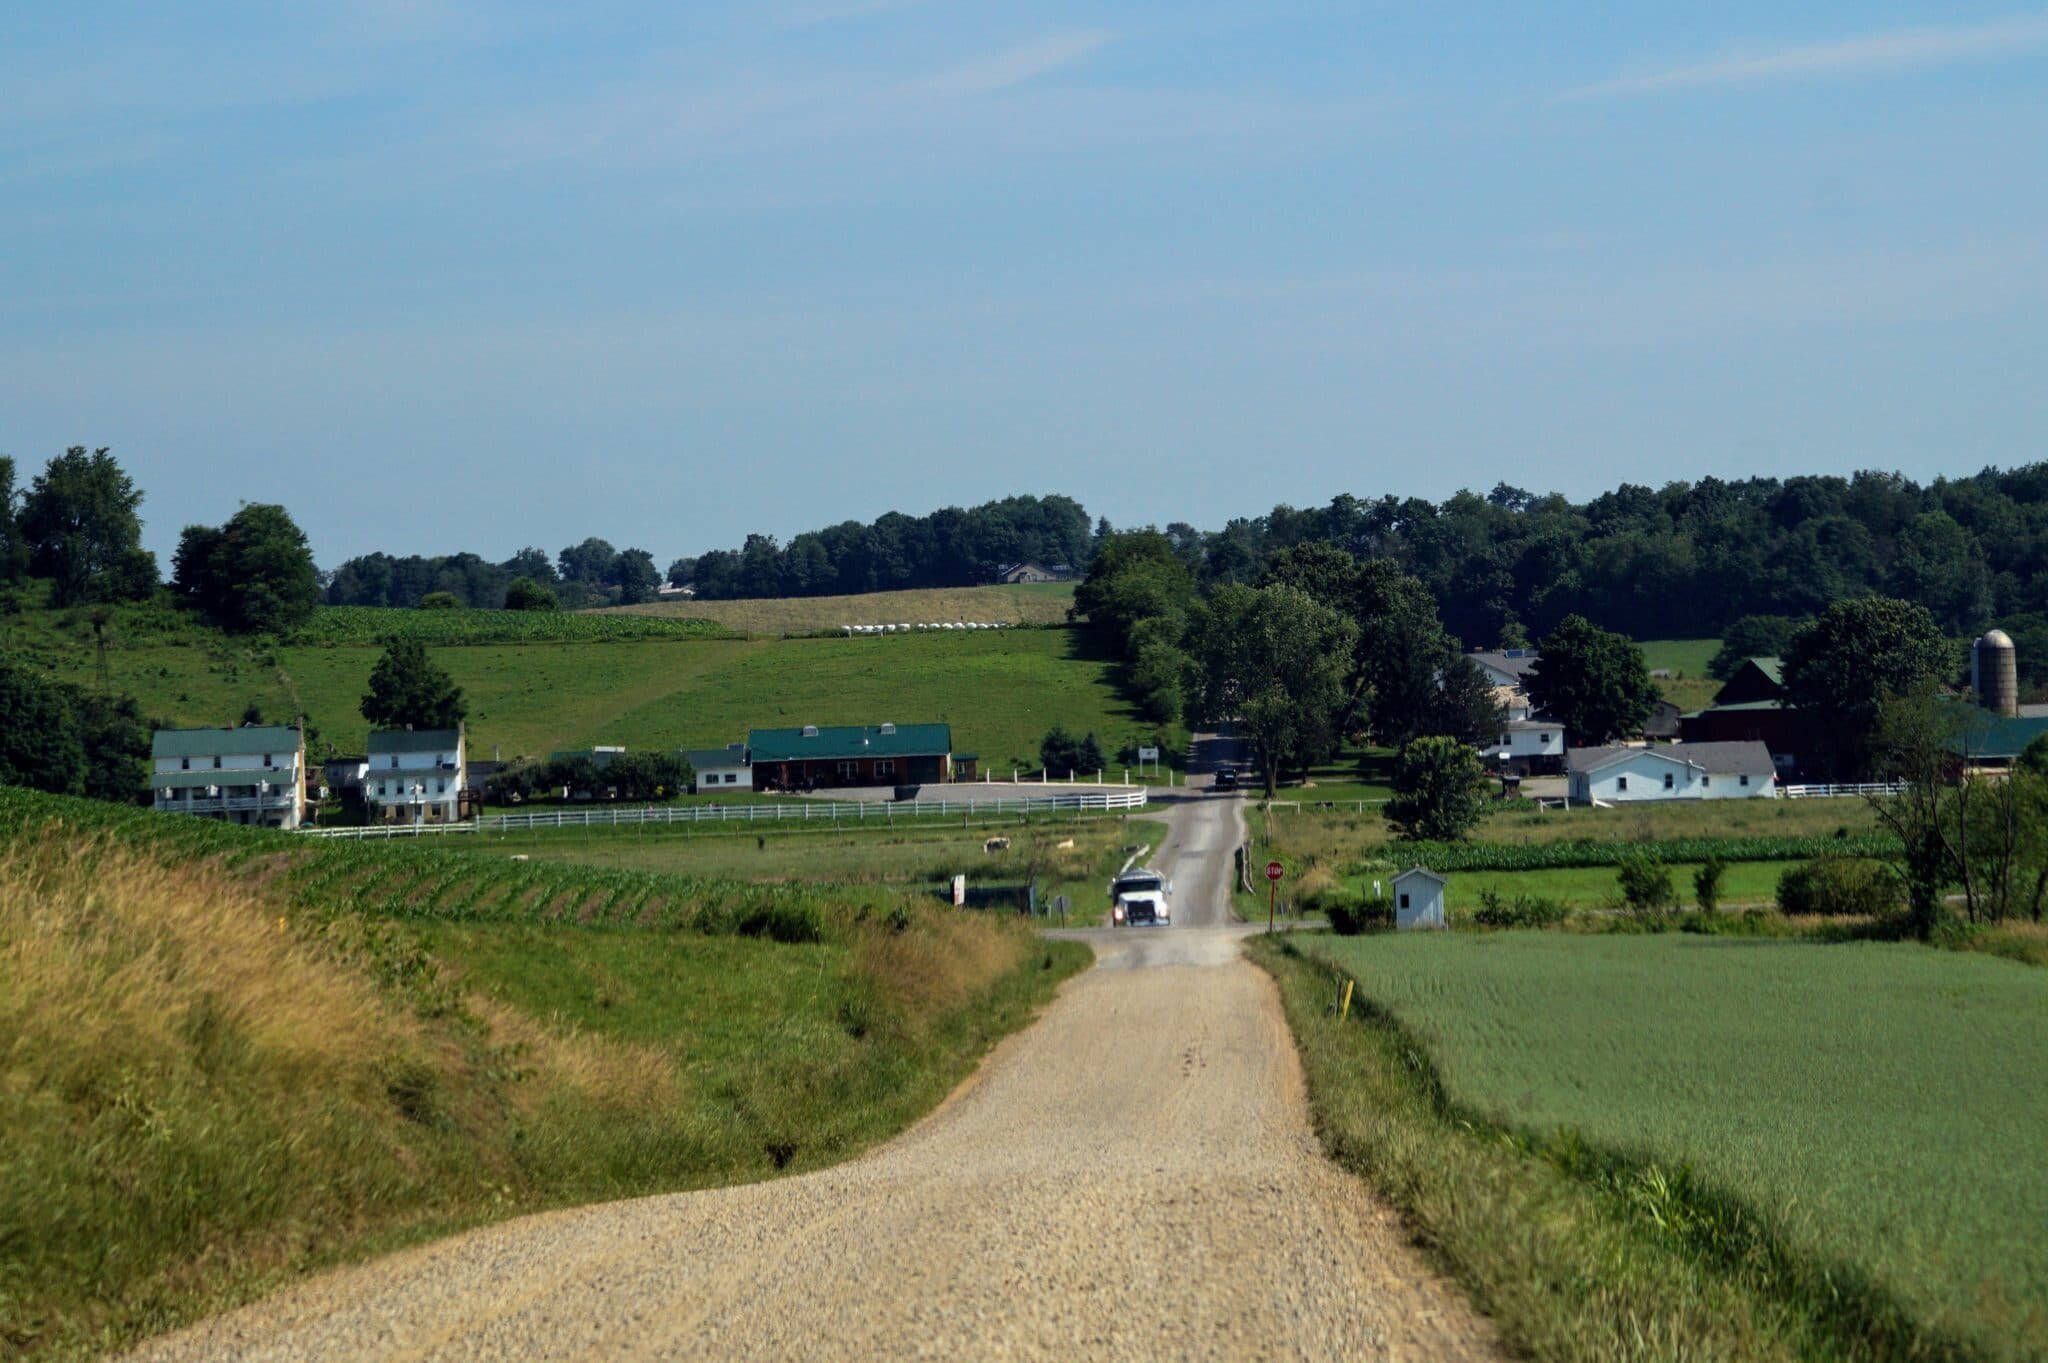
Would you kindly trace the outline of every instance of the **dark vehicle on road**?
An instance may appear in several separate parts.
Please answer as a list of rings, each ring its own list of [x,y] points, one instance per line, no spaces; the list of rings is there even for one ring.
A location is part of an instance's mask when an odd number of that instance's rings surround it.
[[[1217,769],[1214,775],[1213,788],[1217,790],[1228,791],[1233,791],[1238,788],[1239,778],[1236,768],[1225,766]]]

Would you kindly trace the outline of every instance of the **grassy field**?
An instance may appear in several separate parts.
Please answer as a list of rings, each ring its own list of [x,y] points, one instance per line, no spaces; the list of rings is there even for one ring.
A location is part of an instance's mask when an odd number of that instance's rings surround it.
[[[750,886],[705,878],[529,863],[401,846],[363,849],[0,790],[0,1172],[0,1354],[27,1359],[93,1357],[336,1262],[469,1225],[567,1203],[771,1176],[842,1159],[926,1112],[1088,956],[1085,947],[1040,942],[1005,916],[954,913],[890,891]]]
[[[862,595],[746,600],[694,600],[612,608],[585,614],[600,615],[707,619],[735,632],[768,637],[797,634],[837,633],[843,625],[951,622],[992,622],[1032,625],[1064,623],[1074,598],[1073,582],[880,592]]]
[[[481,644],[435,647],[432,656],[462,686],[469,701],[472,756],[538,755],[601,743],[645,747],[711,747],[742,739],[750,726],[949,720],[957,751],[978,753],[987,768],[1033,765],[1039,739],[1056,722],[1078,733],[1094,731],[1109,751],[1155,735],[1114,688],[1114,660],[1090,654],[1084,632],[1065,628],[854,639],[743,640],[699,637]],[[164,607],[118,609],[106,631],[105,682],[137,697],[146,715],[189,726],[233,723],[252,702],[273,718],[304,711],[317,734],[313,751],[361,752],[368,728],[358,709],[379,645],[276,646],[229,639]],[[98,685],[101,664],[90,625],[81,613],[32,611],[0,621],[0,645],[11,655],[69,681]],[[390,612],[420,619],[477,612]],[[1174,751],[1184,747],[1186,734],[1176,728],[1165,736]]]
[[[1722,644],[1718,639],[1700,640],[1655,640],[1641,642],[1646,664],[1652,671],[1665,670],[1673,674],[1668,678],[1658,678],[1655,683],[1666,699],[1678,705],[1682,712],[1691,712],[1709,705],[1722,684],[1707,675],[1707,666]]]
[[[1379,1011],[1425,1054],[1448,1111],[1521,1135],[1540,1157],[1604,1192],[1714,1271],[1733,1271],[1761,1297],[1804,1312],[1878,1357],[2039,1358],[2048,1339],[2048,1189],[2033,1153],[2048,1115],[2048,974],[2012,964],[1899,944],[1818,945],[1805,941],[1507,933],[1295,939],[1299,946],[1356,978],[1367,1011]]]

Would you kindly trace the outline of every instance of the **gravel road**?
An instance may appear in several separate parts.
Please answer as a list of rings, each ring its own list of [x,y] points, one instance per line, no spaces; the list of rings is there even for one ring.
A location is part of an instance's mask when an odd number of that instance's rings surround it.
[[[1176,881],[1174,927],[1075,933],[1096,943],[1100,965],[1069,984],[1037,1024],[999,1046],[976,1079],[906,1135],[843,1167],[770,1183],[617,1203],[521,1219],[337,1273],[147,1346],[132,1357],[151,1360],[426,1359],[1492,1359],[1500,1355],[1491,1331],[1455,1290],[1425,1271],[1389,1213],[1321,1156],[1307,1122],[1299,1067],[1270,981],[1241,957],[1223,893],[1241,822],[1238,801],[1196,789],[1169,806],[1173,834],[1152,861]]]

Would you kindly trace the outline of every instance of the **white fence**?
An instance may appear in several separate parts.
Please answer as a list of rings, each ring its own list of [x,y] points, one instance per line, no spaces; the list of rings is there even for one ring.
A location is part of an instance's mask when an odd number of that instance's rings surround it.
[[[935,817],[1066,812],[1117,812],[1145,808],[1149,799],[1143,788],[1087,793],[979,799],[928,799],[900,802],[846,802],[800,801],[729,805],[597,805],[497,815],[463,823],[377,825],[355,828],[306,829],[310,835],[345,838],[384,838],[450,833],[493,833],[568,827],[711,823],[874,823],[882,825]]]
[[[1800,784],[1784,785],[1777,788],[1779,797],[1789,799],[1834,798],[1900,795],[1907,788],[1903,782],[1886,783],[1838,784]]]

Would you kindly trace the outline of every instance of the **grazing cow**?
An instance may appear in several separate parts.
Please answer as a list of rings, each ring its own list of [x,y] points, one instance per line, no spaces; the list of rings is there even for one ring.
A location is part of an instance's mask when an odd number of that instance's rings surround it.
[[[1006,851],[1010,848],[1011,840],[1005,836],[996,836],[986,840],[984,844],[984,854],[991,854],[1001,851]]]

